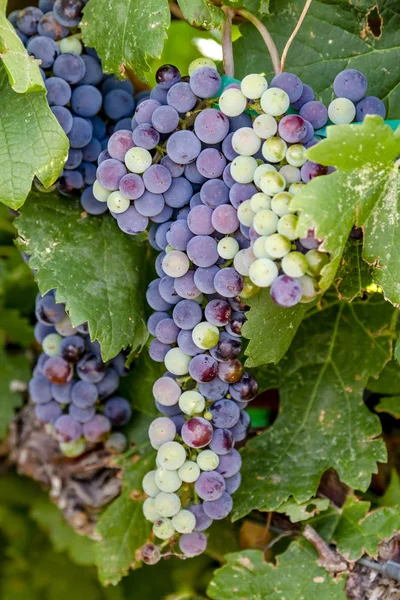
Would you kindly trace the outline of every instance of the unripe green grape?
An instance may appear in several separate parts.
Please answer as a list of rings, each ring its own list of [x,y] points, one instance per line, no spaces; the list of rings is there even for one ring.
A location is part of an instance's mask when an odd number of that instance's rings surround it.
[[[275,172],[278,170],[272,165],[263,163],[257,167],[254,173],[253,180],[255,184],[259,189],[260,185],[260,182],[261,178],[265,173],[270,172]]]
[[[299,183],[295,183],[291,184],[288,190],[293,196],[297,194],[303,187],[305,184],[301,182],[297,182]]]
[[[143,173],[151,166],[152,162],[152,156],[149,151],[143,148],[139,147],[134,147],[127,151],[125,155],[124,161],[126,166],[131,172],[139,174]]]
[[[257,213],[256,214],[253,221],[253,228],[258,234],[263,236],[270,235],[275,232],[276,232],[278,223],[278,216],[271,210],[264,210]]]
[[[262,94],[268,89],[268,83],[266,79],[261,75],[257,74],[249,74],[242,79],[241,86],[241,90],[244,96],[247,98],[254,100],[261,98]]]
[[[278,88],[273,87],[268,89],[262,94],[260,103],[262,109],[265,113],[276,117],[282,115],[286,112],[290,105],[290,100],[288,95],[285,91]]]
[[[318,289],[316,281],[308,275],[303,276],[298,278],[300,284],[302,289],[302,296],[299,303],[309,303],[315,298],[318,293]]]
[[[267,258],[261,258],[252,263],[249,275],[252,282],[259,287],[268,287],[271,285],[278,275],[278,269],[274,261]]]
[[[157,510],[155,504],[155,498],[150,497],[145,500],[142,506],[142,510],[145,517],[148,521],[153,522],[153,523],[159,519],[161,515],[160,514]]]
[[[191,357],[185,354],[180,348],[176,347],[169,350],[166,355],[164,359],[164,363],[167,370],[171,372],[172,374],[180,376],[185,375],[189,372],[189,364],[191,360]]]
[[[328,253],[320,252],[316,249],[310,249],[305,255],[306,259],[308,263],[308,271],[313,275],[319,275],[324,267],[329,263],[329,258],[327,254]]]
[[[184,534],[191,533],[194,529],[196,525],[196,518],[194,514],[188,510],[183,509],[179,511],[179,513],[172,518],[172,523],[175,530],[179,533]]]
[[[287,186],[289,186],[293,183],[297,183],[301,181],[301,172],[299,168],[289,165],[285,165],[279,169],[279,173],[285,178]]]
[[[73,53],[78,55],[82,54],[83,47],[81,41],[74,36],[69,36],[61,40],[60,40],[58,44],[60,49],[61,54],[66,53]]]
[[[169,244],[168,243],[164,250],[166,254],[170,252],[171,252],[176,250]]]
[[[258,152],[261,146],[261,140],[255,132],[252,127],[243,127],[235,131],[232,137],[231,143],[233,148],[235,152],[243,156],[252,156]]]
[[[266,114],[262,114],[257,116],[253,123],[253,128],[256,133],[259,137],[263,139],[267,139],[275,135],[278,129],[278,125],[276,120],[273,116]]]
[[[235,255],[234,260],[234,267],[235,269],[240,275],[245,276],[249,274],[249,269],[245,263],[244,262],[244,250],[241,250]]]
[[[211,324],[206,321],[204,321],[195,326],[192,332],[192,339],[196,346],[201,349],[207,350],[213,347],[218,343],[219,339],[219,328]]]
[[[167,518],[161,518],[156,521],[153,526],[153,532],[156,537],[163,540],[166,540],[172,537],[175,533],[175,529],[171,520]]]
[[[179,512],[181,506],[181,502],[179,497],[174,493],[170,493],[160,492],[154,500],[155,509],[161,517],[172,517]]]
[[[250,206],[253,213],[257,213],[262,210],[271,209],[271,197],[266,195],[262,192],[258,192],[251,197],[250,202]]]
[[[177,491],[180,487],[182,482],[176,470],[170,470],[161,467],[156,470],[155,477],[155,483],[159,490],[163,492],[171,493]]]
[[[285,190],[286,186],[286,182],[284,178],[280,173],[274,172],[266,172],[261,177],[259,186],[264,193],[270,196],[273,196],[280,192]]]
[[[299,252],[295,251],[291,252],[284,257],[281,262],[281,267],[284,273],[290,277],[296,278],[303,276],[307,272],[308,264],[307,260],[303,254]]]
[[[252,225],[255,214],[251,208],[251,204],[250,200],[246,200],[240,204],[237,211],[237,215],[240,223],[248,227]]]
[[[72,442],[61,442],[59,445],[60,449],[64,456],[71,458],[74,458],[81,455],[85,451],[86,447],[86,441],[81,438],[76,441]]]
[[[243,284],[243,288],[239,295],[240,299],[247,299],[255,297],[259,292],[260,288],[253,283],[249,278],[250,277],[244,277]]]
[[[92,191],[95,198],[100,202],[107,202],[107,200],[111,192],[102,187],[98,180],[96,179],[93,185]]]
[[[113,191],[109,196],[107,200],[107,205],[110,211],[119,214],[125,212],[129,208],[130,204],[130,200],[126,198],[118,191]]]
[[[197,463],[202,471],[213,471],[218,467],[219,463],[219,458],[217,454],[211,450],[203,450],[198,454],[197,459]]]
[[[287,149],[287,145],[285,141],[281,138],[277,137],[271,137],[264,142],[262,148],[262,154],[267,161],[273,163],[278,163],[282,161],[285,157]]]
[[[286,152],[286,159],[289,165],[296,167],[300,167],[304,165],[307,160],[306,153],[306,148],[301,144],[293,144],[295,145],[289,146]]]
[[[328,115],[330,120],[336,125],[346,124],[350,124],[354,120],[356,113],[356,109],[354,103],[350,100],[346,98],[337,98],[331,102],[328,107]]]
[[[271,203],[271,209],[280,217],[284,216],[284,215],[293,213],[294,211],[289,208],[290,203],[293,197],[290,193],[286,192],[280,192],[273,197]]]
[[[291,245],[289,240],[285,237],[280,234],[276,233],[268,237],[265,242],[265,248],[267,253],[273,258],[278,259],[282,258],[291,251]]]
[[[212,59],[204,57],[202,57],[192,61],[189,65],[188,70],[188,75],[190,76],[198,69],[202,67],[207,66],[217,70],[217,67],[215,63]]]
[[[174,278],[181,277],[186,274],[189,269],[190,264],[186,253],[180,251],[174,250],[167,253],[164,257],[162,263],[162,268],[167,275]]]
[[[55,356],[59,356],[60,352],[60,344],[63,338],[59,334],[55,333],[51,333],[44,338],[42,342],[42,347],[45,354],[50,357]]]
[[[265,244],[268,237],[266,236],[261,236],[254,241],[253,246],[253,251],[256,258],[274,258],[267,252]]]
[[[152,471],[147,472],[142,481],[142,486],[145,493],[150,497],[156,497],[161,490],[158,487],[155,481],[156,470],[152,470]]]
[[[297,230],[298,218],[295,214],[289,214],[284,216],[279,219],[277,227],[278,233],[284,236],[290,240],[293,241],[298,238]]]
[[[186,483],[191,483],[196,482],[200,475],[200,469],[196,462],[192,461],[187,461],[179,468],[178,474],[181,480]]]
[[[247,156],[237,156],[231,164],[231,176],[236,182],[244,184],[253,182],[254,173],[258,165],[257,161],[253,157]]]
[[[198,392],[194,390],[190,390],[182,393],[179,399],[179,406],[183,413],[192,416],[196,414],[200,413],[204,410],[205,406],[205,399],[203,395]]]
[[[182,466],[186,460],[186,452],[184,446],[177,442],[171,441],[173,442],[167,442],[161,446],[158,450],[157,454],[157,458],[160,465],[164,468],[168,470],[174,471]]]
[[[234,257],[240,249],[239,244],[235,238],[231,237],[223,237],[218,243],[217,247],[217,251],[220,257],[226,260],[230,260],[234,258]]]
[[[229,88],[222,93],[219,99],[219,106],[222,113],[229,117],[233,117],[238,116],[243,113],[246,108],[247,104],[247,99],[239,89],[235,88]]]

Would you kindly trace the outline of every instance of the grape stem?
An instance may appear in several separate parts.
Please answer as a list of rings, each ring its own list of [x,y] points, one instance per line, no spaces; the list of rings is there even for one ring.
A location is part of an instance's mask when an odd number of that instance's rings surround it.
[[[235,11],[229,7],[225,6],[221,8],[225,14],[226,19],[222,26],[222,40],[223,62],[224,71],[226,75],[233,78],[234,76],[234,62],[232,42],[232,21]]]
[[[306,16],[312,2],[312,0],[306,0],[304,7],[295,28],[294,29],[285,46],[282,54],[281,63],[281,72],[283,72],[288,52],[292,43],[300,28]]]
[[[278,51],[274,41],[272,37],[265,26],[260,20],[247,10],[243,9],[236,9],[236,13],[240,15],[252,23],[256,27],[263,39],[266,45],[270,55],[275,75],[281,73],[281,65]]]

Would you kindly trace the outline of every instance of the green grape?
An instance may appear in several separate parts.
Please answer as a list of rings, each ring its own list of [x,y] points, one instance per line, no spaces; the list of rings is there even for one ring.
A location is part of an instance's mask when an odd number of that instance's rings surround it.
[[[203,450],[198,454],[197,459],[197,463],[202,471],[213,471],[218,467],[219,463],[219,458],[217,454],[211,450]]]
[[[280,192],[285,190],[286,186],[286,182],[284,178],[280,173],[274,172],[266,172],[261,177],[259,186],[264,193],[270,196],[273,196]]]
[[[249,267],[250,269],[251,264],[256,260],[256,257],[251,247],[244,249],[243,259],[245,266]]]
[[[258,234],[263,236],[272,234],[272,233],[276,232],[278,223],[278,216],[271,210],[264,210],[257,213],[256,214],[253,221],[253,226],[255,230]]]
[[[316,296],[318,294],[318,290],[316,282],[314,279],[307,275],[297,278],[300,284],[302,289],[302,296],[300,302],[303,303],[308,303],[312,301]]]
[[[65,315],[62,320],[55,324],[54,325],[54,326],[56,330],[61,336],[65,337],[75,335],[78,331],[72,326],[69,315]]]
[[[256,169],[254,173],[253,180],[255,184],[259,189],[260,186],[260,182],[261,178],[265,173],[270,172],[276,172],[277,170],[273,165],[267,164],[263,164],[259,165]]]
[[[231,175],[236,182],[244,184],[249,183],[253,181],[254,174],[256,170],[258,165],[257,161],[253,157],[247,156],[237,156],[231,164]]]
[[[249,274],[249,269],[245,263],[244,260],[245,250],[241,250],[235,255],[234,260],[234,267],[237,272],[243,276],[245,276]]]
[[[289,240],[285,237],[280,234],[276,233],[268,236],[265,242],[265,248],[267,253],[273,258],[278,259],[282,258],[291,251],[291,245]]]
[[[110,211],[119,214],[125,212],[129,208],[130,204],[130,200],[126,198],[118,191],[113,191],[109,196],[107,200],[107,205]]]
[[[278,163],[282,161],[285,157],[287,149],[287,145],[285,141],[278,137],[271,137],[264,141],[262,148],[262,154],[267,161],[273,163]]]
[[[261,236],[254,241],[253,246],[253,252],[257,259],[258,258],[272,258],[272,256],[267,252],[265,244],[268,237],[266,236]]]
[[[194,514],[188,510],[183,509],[171,519],[175,530],[179,533],[184,534],[191,533],[194,529],[196,525],[196,518]]]
[[[160,465],[164,468],[168,470],[174,471],[180,468],[184,463],[186,459],[186,452],[184,446],[177,442],[171,441],[164,444],[158,449],[157,456],[158,461]]]
[[[308,271],[313,275],[319,275],[324,267],[329,263],[329,258],[327,253],[321,252],[315,249],[310,249],[305,255],[306,259],[308,263]]]
[[[251,280],[256,286],[264,288],[271,285],[278,275],[278,269],[274,261],[267,258],[260,258],[253,262],[249,270],[249,275]]]
[[[297,230],[298,218],[295,214],[289,214],[284,216],[279,219],[277,227],[278,233],[284,236],[290,240],[293,241],[298,238]]]
[[[200,469],[198,465],[193,461],[187,461],[179,468],[178,474],[181,480],[186,483],[192,483],[196,481],[200,475]]]
[[[175,529],[173,524],[171,520],[167,518],[161,518],[156,521],[153,526],[153,532],[156,537],[163,540],[166,540],[172,537],[175,533]]]
[[[261,98],[263,92],[267,90],[268,86],[268,82],[262,75],[256,74],[249,74],[242,79],[241,86],[241,90],[244,96],[247,98],[254,100]]]
[[[98,180],[96,179],[93,185],[92,191],[95,198],[100,202],[107,202],[107,200],[111,192],[102,187]]]
[[[200,348],[205,350],[209,349],[213,347],[218,343],[219,339],[219,329],[215,326],[206,321],[202,322],[195,326],[192,332],[192,339],[196,346]]]
[[[157,511],[155,503],[155,498],[150,497],[145,500],[142,506],[142,510],[144,515],[147,520],[154,523],[156,521],[160,518],[161,514]]]
[[[162,264],[162,268],[166,275],[174,278],[181,277],[186,274],[189,269],[190,264],[187,256],[185,252],[174,250],[170,250],[172,251],[167,252],[163,259]]]
[[[243,156],[252,156],[258,152],[261,146],[261,140],[259,137],[251,127],[243,127],[235,131],[232,137],[231,143],[233,148],[235,152]]]
[[[281,116],[286,112],[290,105],[290,100],[288,95],[285,91],[278,88],[273,87],[266,90],[262,95],[260,101],[262,110],[267,114],[274,116]]]
[[[305,184],[301,182],[297,182],[299,183],[292,183],[290,186],[288,191],[294,196],[297,193],[302,189]]]
[[[262,210],[271,209],[271,197],[266,195],[262,192],[258,192],[251,197],[250,202],[250,206],[253,213],[257,213]]]
[[[308,267],[307,259],[301,252],[293,251],[282,258],[281,267],[284,273],[290,277],[294,278],[303,276],[306,272]]]
[[[161,517],[172,517],[178,513],[181,508],[181,502],[179,496],[173,493],[160,492],[154,500],[154,505],[156,510]]]
[[[207,66],[217,70],[217,67],[215,63],[212,59],[204,57],[202,57],[194,60],[189,64],[188,71],[189,76],[190,76],[198,69],[202,67]]]
[[[266,114],[262,114],[257,116],[253,123],[253,128],[255,132],[260,138],[265,139],[270,138],[276,134],[278,129],[278,125],[276,120],[273,116]]]
[[[292,165],[285,165],[279,169],[279,173],[285,178],[287,186],[289,185],[289,186],[293,183],[297,183],[301,181],[301,172],[299,168],[291,166]]]
[[[286,192],[280,192],[273,197],[271,203],[271,208],[280,218],[287,214],[295,212],[289,208],[290,203],[293,197],[290,193]]]
[[[86,447],[86,441],[81,438],[76,441],[72,442],[62,442],[59,444],[61,452],[63,453],[63,455],[69,458],[74,458],[79,456],[85,451]]]
[[[42,346],[44,353],[48,356],[59,356],[60,352],[60,344],[62,340],[62,337],[56,333],[51,333],[53,334],[49,334],[43,339]]]
[[[244,277],[243,288],[239,296],[241,299],[245,299],[252,298],[258,294],[260,288],[253,283],[249,278],[250,277]]]
[[[60,40],[58,44],[60,49],[61,54],[66,53],[73,53],[78,55],[82,54],[83,47],[81,41],[74,36],[69,36],[65,38]]]
[[[226,260],[230,260],[234,258],[234,257],[240,249],[239,244],[235,238],[231,237],[224,237],[218,242],[217,249],[218,253],[220,257]]]
[[[160,467],[162,468],[158,468],[155,474],[155,483],[160,491],[169,493],[177,491],[180,487],[182,482],[176,470],[170,470]]]
[[[251,204],[250,200],[246,200],[240,204],[237,211],[237,215],[240,223],[248,227],[252,225],[255,214],[251,208]]]
[[[139,147],[134,147],[127,151],[124,158],[126,167],[132,172],[138,174],[143,173],[151,166],[152,162],[152,156],[149,151],[143,148]]]
[[[356,114],[356,110],[355,106],[352,101],[346,98],[337,98],[331,102],[328,107],[328,115],[330,120],[336,125],[346,124],[350,124],[354,119]]]
[[[158,487],[155,481],[156,470],[152,470],[147,473],[144,477],[142,481],[142,486],[144,491],[148,496],[153,497],[157,496],[160,491],[161,491]]]
[[[229,88],[222,93],[219,99],[219,106],[222,113],[229,117],[233,117],[238,116],[243,113],[246,108],[247,104],[247,99],[239,89],[235,88]]]
[[[286,159],[289,165],[296,167],[300,167],[304,165],[307,160],[306,153],[306,148],[301,144],[295,144],[288,147],[286,154]]]
[[[189,364],[191,360],[191,357],[185,354],[180,348],[176,347],[169,350],[166,355],[164,359],[164,363],[167,370],[171,372],[172,374],[180,376],[185,375],[189,372]]]
[[[198,392],[194,390],[190,390],[182,393],[179,399],[179,406],[182,412],[190,416],[200,413],[204,410],[205,406],[205,399],[203,395]],[[219,337],[219,331],[218,334]]]

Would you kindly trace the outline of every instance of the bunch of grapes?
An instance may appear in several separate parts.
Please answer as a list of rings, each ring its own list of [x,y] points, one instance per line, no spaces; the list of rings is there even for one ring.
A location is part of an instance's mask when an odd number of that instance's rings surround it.
[[[84,451],[88,442],[93,443],[104,441],[107,449],[120,452],[126,447],[126,436],[120,432],[111,432],[112,428],[125,426],[131,418],[131,406],[127,400],[117,395],[120,377],[125,375],[125,359],[122,353],[108,363],[102,362],[99,344],[90,340],[86,323],[73,329],[64,305],[55,302],[54,292],[49,292],[43,297],[39,295],[36,301],[36,315],[35,338],[42,347],[43,352],[39,357],[29,384],[29,395],[35,406],[35,414],[38,420],[47,424],[50,432],[59,442],[61,451],[68,457],[78,456]]]
[[[82,189],[81,200],[82,207],[90,214],[102,214],[104,206],[98,204],[93,196],[92,187],[96,177],[97,160],[108,156],[107,147],[110,136],[116,131],[130,129],[135,104],[149,97],[149,92],[142,92],[133,97],[134,89],[130,80],[120,81],[116,77],[104,75],[99,57],[94,50],[83,46],[77,27],[82,17],[83,0],[39,0],[39,7],[29,7],[14,11],[8,17],[26,47],[29,54],[41,61],[41,72],[47,92],[47,99],[53,113],[68,137],[70,145],[68,157],[56,186],[64,195],[77,194]],[[41,191],[46,191],[39,182],[35,180],[36,187]]]

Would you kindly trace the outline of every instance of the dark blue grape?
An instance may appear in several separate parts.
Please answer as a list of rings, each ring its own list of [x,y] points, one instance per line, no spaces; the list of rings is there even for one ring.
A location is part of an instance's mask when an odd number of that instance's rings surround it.
[[[132,412],[131,407],[128,401],[121,397],[117,396],[110,398],[105,402],[104,409],[104,414],[111,422],[115,426],[122,426],[126,424],[130,419]]]

